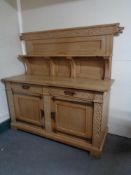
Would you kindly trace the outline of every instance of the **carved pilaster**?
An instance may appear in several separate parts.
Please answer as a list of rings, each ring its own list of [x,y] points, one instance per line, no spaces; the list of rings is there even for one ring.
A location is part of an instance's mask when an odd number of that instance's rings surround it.
[[[45,95],[43,98],[44,107],[45,117],[45,124],[46,130],[47,132],[51,132],[52,128],[51,130],[51,123],[50,110],[51,112],[50,105],[50,100],[51,102],[50,97],[49,95]]]
[[[100,146],[101,136],[101,124],[103,112],[102,113],[103,104],[99,103],[94,103],[94,110],[93,125],[93,139],[92,143],[93,141],[93,146],[99,147]]]

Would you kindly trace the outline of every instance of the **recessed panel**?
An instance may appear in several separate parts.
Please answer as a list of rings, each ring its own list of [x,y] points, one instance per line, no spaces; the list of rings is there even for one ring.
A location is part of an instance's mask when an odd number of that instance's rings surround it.
[[[56,101],[56,130],[63,133],[76,136],[76,137],[89,138],[92,136],[92,106],[90,105],[69,102],[60,101]]]
[[[38,57],[40,58],[35,58],[31,57],[33,58],[29,59],[30,66],[31,70],[31,74],[34,75],[40,75],[49,76],[50,74],[50,61],[48,59],[42,58]]]
[[[66,38],[42,40],[35,40],[31,42],[32,41],[26,43],[27,49],[27,53],[31,55],[35,55],[52,56],[96,56],[105,55],[106,53],[105,42],[106,38],[102,36],[96,36],[92,37],[86,37],[70,38]]]
[[[71,68],[70,61],[65,58],[54,58],[53,60],[54,64],[55,68],[54,66],[55,70],[54,68],[55,71],[54,72],[55,76],[60,77],[70,77],[71,75]]]
[[[19,120],[24,121],[28,123],[39,125],[42,125],[42,119],[41,112],[40,99],[36,97],[33,97],[21,95],[14,95],[15,108],[16,114],[16,119]]]
[[[102,79],[104,76],[104,62],[103,58],[85,58],[79,57],[81,58],[76,58],[74,59],[76,64],[76,77],[83,78],[98,79]]]

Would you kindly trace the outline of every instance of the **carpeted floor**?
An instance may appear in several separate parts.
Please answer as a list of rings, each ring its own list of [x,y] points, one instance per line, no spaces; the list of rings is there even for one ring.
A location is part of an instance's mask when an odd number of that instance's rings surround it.
[[[93,158],[86,152],[63,144],[59,143],[46,139],[20,131],[9,130],[0,135],[0,175],[131,175],[131,139],[124,138],[112,135],[108,135],[105,146],[103,156],[99,159]]]

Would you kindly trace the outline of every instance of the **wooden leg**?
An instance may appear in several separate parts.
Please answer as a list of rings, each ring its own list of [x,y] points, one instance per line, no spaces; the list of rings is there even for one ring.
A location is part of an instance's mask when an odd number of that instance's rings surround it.
[[[11,124],[11,129],[16,130],[17,130],[17,127],[13,125],[13,127]]]
[[[100,158],[102,153],[101,151],[96,151],[92,150],[91,152],[90,150],[90,155],[96,157],[96,158]]]

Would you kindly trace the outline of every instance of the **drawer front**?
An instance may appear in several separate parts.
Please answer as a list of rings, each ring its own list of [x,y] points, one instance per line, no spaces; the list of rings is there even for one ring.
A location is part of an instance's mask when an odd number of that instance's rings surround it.
[[[43,92],[43,90],[41,86],[36,86],[28,84],[20,84],[14,83],[13,82],[12,87],[13,92],[24,93],[42,94]]]
[[[86,91],[76,90],[69,89],[65,89],[61,88],[63,89],[57,88],[50,88],[50,94],[53,96],[62,96],[67,97],[65,96],[69,97],[80,98],[80,99],[93,100],[94,98],[94,94],[90,92]]]

